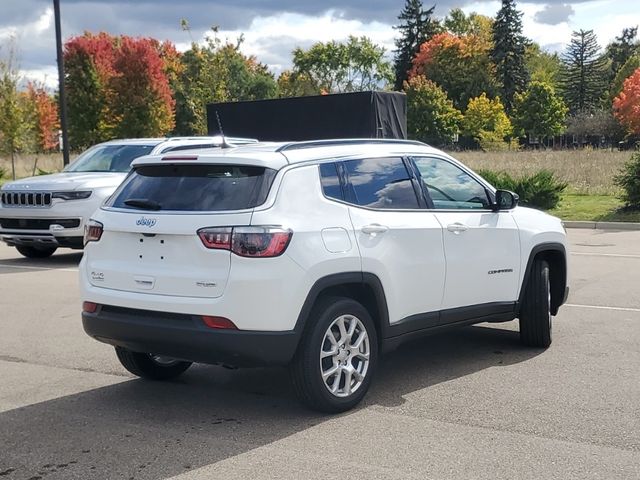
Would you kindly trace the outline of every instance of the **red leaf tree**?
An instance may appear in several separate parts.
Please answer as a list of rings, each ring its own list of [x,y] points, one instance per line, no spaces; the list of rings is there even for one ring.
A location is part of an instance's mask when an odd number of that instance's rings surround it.
[[[640,134],[640,68],[637,68],[633,74],[624,81],[623,88],[620,94],[615,98],[613,103],[614,113],[616,117],[625,128],[631,133],[636,134]]]
[[[36,127],[37,147],[39,151],[46,152],[55,150],[59,144],[59,127],[60,129],[57,103],[53,97],[41,86],[30,82],[27,87],[27,97],[32,105],[34,111]]]

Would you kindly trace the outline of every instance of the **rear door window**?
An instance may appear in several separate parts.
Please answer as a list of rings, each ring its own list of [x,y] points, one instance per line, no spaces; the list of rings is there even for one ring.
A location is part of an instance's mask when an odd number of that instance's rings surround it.
[[[412,180],[401,158],[397,157],[377,158],[345,161],[344,164],[355,199],[356,204],[364,207],[380,209],[416,209],[420,208]]]
[[[143,209],[181,211],[222,211],[241,210],[255,207],[264,203],[276,173],[275,170],[262,167],[231,165],[160,165],[142,166],[135,169],[111,198],[107,205],[127,209]]]

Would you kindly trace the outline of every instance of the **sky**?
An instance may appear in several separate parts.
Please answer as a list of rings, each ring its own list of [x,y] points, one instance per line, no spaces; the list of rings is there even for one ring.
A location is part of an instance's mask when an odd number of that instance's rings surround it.
[[[255,56],[276,74],[291,66],[291,51],[297,47],[306,48],[318,41],[343,40],[350,35],[366,35],[392,53],[396,31],[392,27],[398,23],[397,17],[404,4],[404,0],[325,0],[321,2],[301,0],[237,0],[231,1],[207,0],[61,0],[63,38],[81,34],[85,31],[153,37],[174,42],[180,51],[187,49],[192,40],[201,41],[214,25],[219,27],[219,38],[235,42],[240,35],[244,35],[243,52]],[[531,0],[518,3],[518,9],[523,12],[524,34],[548,50],[561,52],[570,39],[572,30],[582,29],[595,31],[602,46],[610,42],[626,27],[640,25],[640,8],[636,0]],[[25,77],[43,82],[53,89],[57,82],[54,26],[52,0],[0,0],[0,59],[5,55],[10,38],[16,38],[20,70]],[[451,8],[459,7],[468,13],[473,11],[493,17],[500,7],[500,1],[439,0],[436,5],[436,16],[443,18]],[[181,19],[187,19],[191,32],[183,31],[180,26]],[[424,3],[425,7],[433,5],[433,1]]]

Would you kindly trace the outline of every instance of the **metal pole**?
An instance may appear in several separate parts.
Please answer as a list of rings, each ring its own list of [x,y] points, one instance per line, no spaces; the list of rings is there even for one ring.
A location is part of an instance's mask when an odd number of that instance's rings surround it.
[[[64,76],[63,54],[62,45],[61,26],[60,15],[60,0],[53,0],[54,8],[56,39],[57,57],[57,61],[59,81],[59,99],[60,121],[62,137],[63,163],[65,166],[69,164],[69,147],[67,125],[66,96],[65,97]]]

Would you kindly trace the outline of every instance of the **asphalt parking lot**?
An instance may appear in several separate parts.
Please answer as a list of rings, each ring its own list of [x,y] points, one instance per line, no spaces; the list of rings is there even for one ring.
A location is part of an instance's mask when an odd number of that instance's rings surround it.
[[[323,416],[304,409],[296,401],[284,369],[227,370],[220,367],[196,366],[174,383],[154,383],[134,379],[121,368],[111,348],[87,338],[81,327],[77,286],[78,253],[62,253],[43,261],[28,261],[6,246],[0,246],[0,479],[307,479],[348,478],[377,479],[640,479],[640,233],[571,229],[571,297],[554,321],[554,345],[545,352],[519,346],[516,322],[473,326],[410,343],[384,358],[379,375],[362,408],[339,416]]]

